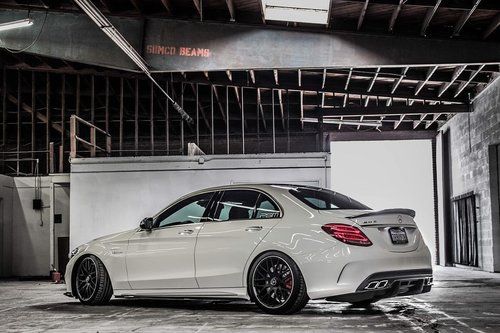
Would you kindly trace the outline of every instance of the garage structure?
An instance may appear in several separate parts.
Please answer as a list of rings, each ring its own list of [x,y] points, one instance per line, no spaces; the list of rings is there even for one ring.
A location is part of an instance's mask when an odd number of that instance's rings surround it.
[[[211,181],[190,183],[190,190],[219,183],[274,181],[278,176],[258,169],[254,177],[218,176],[206,170],[227,165],[237,168],[255,168],[256,164],[292,170],[280,180],[335,188],[335,181],[329,178],[329,163],[335,163],[335,150],[330,157],[330,142],[351,141],[429,140],[432,157],[434,220],[425,222],[435,230],[434,254],[437,265],[468,267],[494,273],[500,271],[500,82],[500,3],[492,0],[330,0],[312,4],[266,0],[199,0],[189,1],[169,0],[127,1],[13,0],[0,3],[0,23],[26,19],[30,27],[0,31],[2,126],[0,167],[2,174],[2,276],[45,276],[52,269],[64,271],[65,254],[81,242],[135,225],[143,215],[160,209],[165,203],[144,207],[124,223],[97,230],[103,221],[124,216],[97,217],[109,204],[100,199],[100,206],[87,199],[96,191],[85,184],[108,182],[101,188],[104,199],[116,189],[152,196],[161,193],[170,201],[186,192],[151,192],[150,184],[179,175],[172,169],[195,168],[194,177],[205,177]],[[85,212],[93,209],[94,228],[87,228]],[[174,174],[150,177],[155,168]],[[124,164],[128,168],[126,177],[118,174]],[[107,173],[117,177],[112,185]],[[32,243],[21,239],[28,233]]]

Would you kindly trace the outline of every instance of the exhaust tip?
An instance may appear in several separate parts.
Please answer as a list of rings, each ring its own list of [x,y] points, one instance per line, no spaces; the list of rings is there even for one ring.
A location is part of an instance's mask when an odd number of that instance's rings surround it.
[[[364,289],[369,290],[382,289],[386,287],[388,285],[389,281],[387,280],[383,280],[379,281],[372,281],[366,285]]]

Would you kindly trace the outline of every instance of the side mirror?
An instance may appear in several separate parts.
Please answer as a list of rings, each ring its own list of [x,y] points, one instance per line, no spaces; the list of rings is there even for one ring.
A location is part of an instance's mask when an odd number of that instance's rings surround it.
[[[140,223],[140,227],[141,229],[150,231],[153,227],[154,219],[150,217],[146,217],[148,218],[144,218]]]

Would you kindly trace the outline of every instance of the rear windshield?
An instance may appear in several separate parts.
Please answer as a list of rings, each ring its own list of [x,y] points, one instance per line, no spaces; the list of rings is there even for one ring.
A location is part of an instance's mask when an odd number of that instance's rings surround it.
[[[322,210],[350,209],[355,210],[370,210],[370,208],[359,202],[347,196],[330,190],[311,188],[302,188],[298,187],[290,190],[290,193],[307,205],[313,209]]]

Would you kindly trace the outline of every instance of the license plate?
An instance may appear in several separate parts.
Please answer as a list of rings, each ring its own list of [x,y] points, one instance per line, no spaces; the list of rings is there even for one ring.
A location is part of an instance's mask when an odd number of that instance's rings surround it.
[[[390,228],[389,231],[390,236],[393,244],[407,244],[408,242],[408,240],[407,235],[405,230],[401,228]]]

